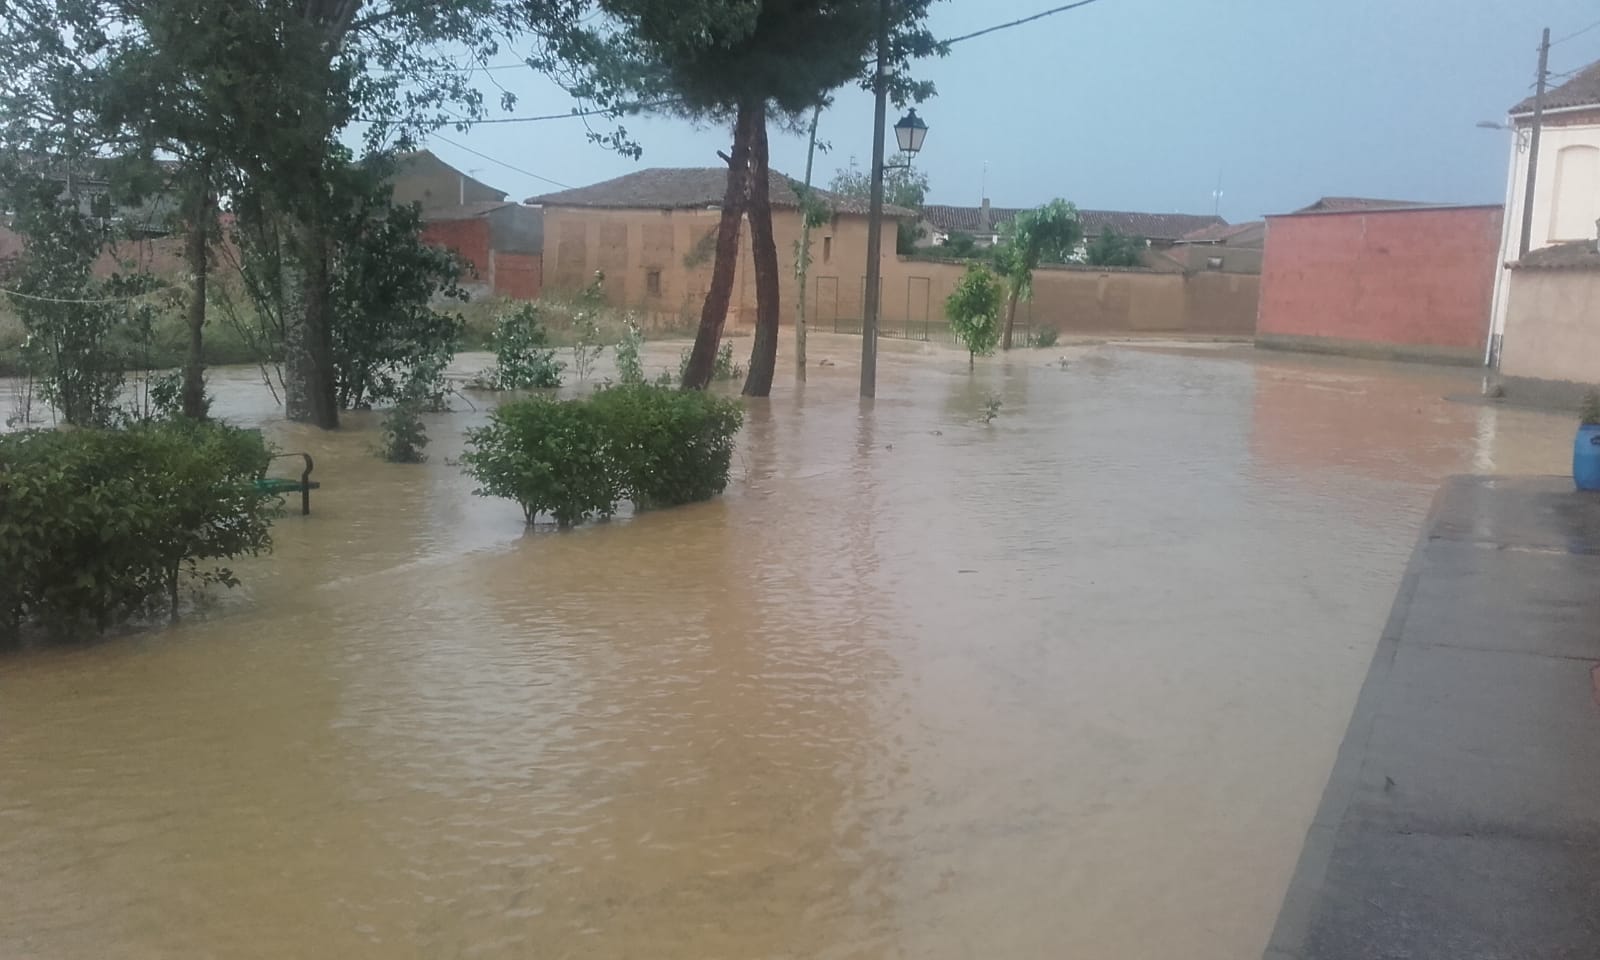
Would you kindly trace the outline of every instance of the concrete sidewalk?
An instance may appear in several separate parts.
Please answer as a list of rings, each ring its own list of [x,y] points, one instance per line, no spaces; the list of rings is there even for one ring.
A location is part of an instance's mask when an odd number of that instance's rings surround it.
[[[1594,670],[1600,663],[1600,496],[1576,494],[1567,478],[1457,478],[1442,487],[1398,594],[1265,956],[1269,960],[1532,960],[1600,957],[1600,714]]]

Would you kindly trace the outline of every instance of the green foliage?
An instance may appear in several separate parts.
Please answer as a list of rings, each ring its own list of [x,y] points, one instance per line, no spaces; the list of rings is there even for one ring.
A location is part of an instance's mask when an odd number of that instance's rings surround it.
[[[734,349],[732,341],[725,341],[719,346],[714,359],[712,377],[713,382],[739,380],[745,375],[745,368],[734,359]],[[685,348],[680,354],[677,379],[671,381],[664,375],[658,379],[658,383],[677,383],[681,382],[689,364],[692,352],[691,348]]]
[[[973,263],[946,301],[945,310],[955,336],[969,351],[969,367],[977,355],[987,355],[993,352],[999,341],[999,317],[1002,301],[1001,283],[987,267]]]
[[[607,435],[607,453],[614,467],[616,490],[640,509],[673,506],[710,499],[725,490],[731,466],[734,437],[742,423],[743,410],[737,401],[700,391],[641,385],[600,390],[592,399]]]
[[[571,350],[573,357],[573,366],[581,383],[586,381],[604,350],[604,346],[599,342],[601,334],[591,310],[581,310],[572,317],[574,335]],[[600,281],[600,274],[597,273],[596,290]]]
[[[1085,262],[1092,266],[1135,267],[1140,266],[1142,262],[1141,254],[1148,244],[1143,238],[1127,236],[1113,232],[1109,227],[1104,227],[1099,235],[1087,244],[1085,252]]]
[[[1019,213],[1003,230],[1003,244],[996,252],[996,267],[1005,279],[1012,294],[1026,300],[1031,295],[1032,272],[1041,263],[1065,263],[1072,259],[1084,235],[1076,206],[1057,198],[1040,208]]]
[[[427,458],[423,450],[429,442],[420,414],[419,404],[416,400],[406,399],[395,404],[382,420],[380,428],[380,442],[378,452],[381,458],[391,463],[423,463]]]
[[[445,390],[444,371],[460,344],[463,324],[458,316],[433,309],[430,304],[438,296],[465,301],[466,295],[455,283],[462,269],[460,260],[450,251],[421,242],[422,217],[414,205],[390,207],[388,186],[371,191],[339,225],[333,280],[333,358],[339,407],[362,410],[375,404],[398,401],[405,394],[438,398]]]
[[[1585,425],[1600,425],[1600,391],[1590,390],[1584,394],[1579,410],[1580,424]]]
[[[1055,346],[1059,339],[1059,330],[1051,326],[1043,326],[1033,333],[1031,343],[1034,348],[1047,348]]]
[[[971,234],[959,231],[952,231],[947,235],[945,240],[938,248],[939,253],[947,257],[955,259],[969,259],[978,256],[980,251],[976,240]]]
[[[999,413],[1003,406],[1003,403],[999,396],[992,394],[988,394],[985,399],[985,406],[984,411],[980,416],[980,421],[986,425],[991,423],[998,417]]]
[[[642,329],[634,318],[629,318],[622,338],[615,347],[614,352],[619,382],[624,385],[643,384],[645,380],[641,354],[645,339]]]
[[[124,430],[31,431],[0,436],[0,570],[0,634],[31,624],[66,633],[88,621],[101,629],[126,618],[152,613],[165,603],[175,616],[182,583],[237,585],[236,575],[221,562],[269,549],[269,523],[276,507],[252,484],[268,463],[269,453],[259,434],[217,424],[181,420],[140,424]]]
[[[491,339],[491,348],[496,356],[496,366],[478,377],[473,384],[479,388],[497,390],[552,388],[561,386],[564,364],[555,359],[556,350],[549,346],[549,335],[543,323],[540,307],[533,303],[524,303],[515,310],[500,315]]]
[[[530,525],[540,514],[548,514],[563,528],[593,517],[609,517],[621,499],[631,499],[638,508],[674,505],[711,498],[725,489],[731,464],[733,438],[742,422],[742,409],[736,401],[699,392],[653,386],[635,385],[601,390],[587,398],[561,401],[537,396],[505,404],[493,413],[489,426],[469,431],[462,464],[478,483],[478,495],[500,496],[519,502]]]
[[[569,527],[595,516],[610,516],[619,497],[615,468],[606,450],[607,440],[598,410],[590,400],[562,401],[541,397],[531,397],[504,404],[491,414],[490,424],[467,432],[467,448],[460,460],[479,485],[475,493],[512,499],[522,507],[526,522],[531,525],[540,514],[549,513],[561,527]]]

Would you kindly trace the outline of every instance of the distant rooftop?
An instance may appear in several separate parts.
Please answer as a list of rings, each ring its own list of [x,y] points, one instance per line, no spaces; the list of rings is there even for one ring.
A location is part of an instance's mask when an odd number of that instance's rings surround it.
[[[1467,204],[1352,197],[1325,197],[1310,205],[1284,214],[1271,214],[1268,218],[1308,215],[1319,215],[1436,210],[1455,210],[1499,207],[1501,204]]]
[[[1079,214],[1086,236],[1097,236],[1106,228],[1125,236],[1135,236],[1150,240],[1171,242],[1200,229],[1227,225],[1221,217],[1209,215],[1167,214],[1095,210],[1080,210]],[[922,217],[940,231],[974,233],[982,231],[982,207],[929,204],[922,209]],[[1028,208],[990,207],[989,212],[989,230],[995,232]]]
[[[587,186],[528,198],[527,203],[548,206],[630,209],[693,209],[720,208],[726,188],[728,171],[725,167],[715,168],[651,168]],[[769,192],[772,205],[777,208],[796,208],[801,204],[788,176],[772,169],[769,173]],[[863,215],[868,213],[868,202],[814,187],[812,191],[818,200],[838,213]],[[916,211],[885,203],[884,214],[891,217],[913,217]]]

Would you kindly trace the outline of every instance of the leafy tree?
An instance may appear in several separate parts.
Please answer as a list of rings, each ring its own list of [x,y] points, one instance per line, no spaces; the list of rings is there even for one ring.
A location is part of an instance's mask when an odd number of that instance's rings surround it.
[[[1019,300],[1031,297],[1033,272],[1041,262],[1065,262],[1071,258],[1082,238],[1082,226],[1075,206],[1060,198],[1036,209],[1019,213],[1005,229],[1003,245],[996,250],[996,266],[1006,284],[1008,297],[1001,348],[1011,350],[1016,309]]]
[[[955,336],[969,351],[969,370],[975,363],[975,356],[992,354],[999,337],[999,314],[1002,297],[1001,282],[988,268],[980,264],[971,264],[951,295],[946,299],[945,310]]]
[[[1148,244],[1143,238],[1123,235],[1113,231],[1108,227],[1103,227],[1101,233],[1087,244],[1085,252],[1085,262],[1092,266],[1135,267],[1142,263],[1141,254]]]
[[[732,289],[741,218],[749,215],[757,291],[757,321],[745,394],[767,396],[775,373],[780,293],[776,247],[772,234],[767,126],[769,112],[794,125],[838,86],[866,76],[867,57],[875,45],[878,0],[631,0],[599,0],[620,26],[612,36],[636,66],[624,74],[610,74],[590,88],[615,103],[621,93],[672,94],[672,111],[702,120],[732,123],[733,143],[725,158],[730,170],[717,234],[716,261],[683,386],[702,389],[710,379]],[[909,80],[904,69],[909,60],[940,49],[922,26],[930,0],[903,0],[895,4],[891,44],[883,53],[892,68],[892,89],[897,101],[928,95],[932,89]]]
[[[928,174],[910,167],[898,166],[884,170],[884,202],[921,212],[929,189]],[[836,172],[829,185],[829,191],[864,202],[871,200],[871,173],[858,166],[854,157],[847,166]],[[915,252],[916,245],[923,235],[923,230],[915,220],[897,220],[896,251],[903,256]]]
[[[956,259],[969,259],[978,255],[979,249],[975,238],[969,233],[958,231],[952,231],[947,235],[945,240],[939,247],[939,251],[945,256]]]

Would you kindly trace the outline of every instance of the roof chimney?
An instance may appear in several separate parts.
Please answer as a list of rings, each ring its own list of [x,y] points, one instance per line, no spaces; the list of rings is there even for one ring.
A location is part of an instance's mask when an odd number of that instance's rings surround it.
[[[984,197],[981,202],[979,214],[979,234],[990,234],[991,216],[991,208],[989,198]]]

